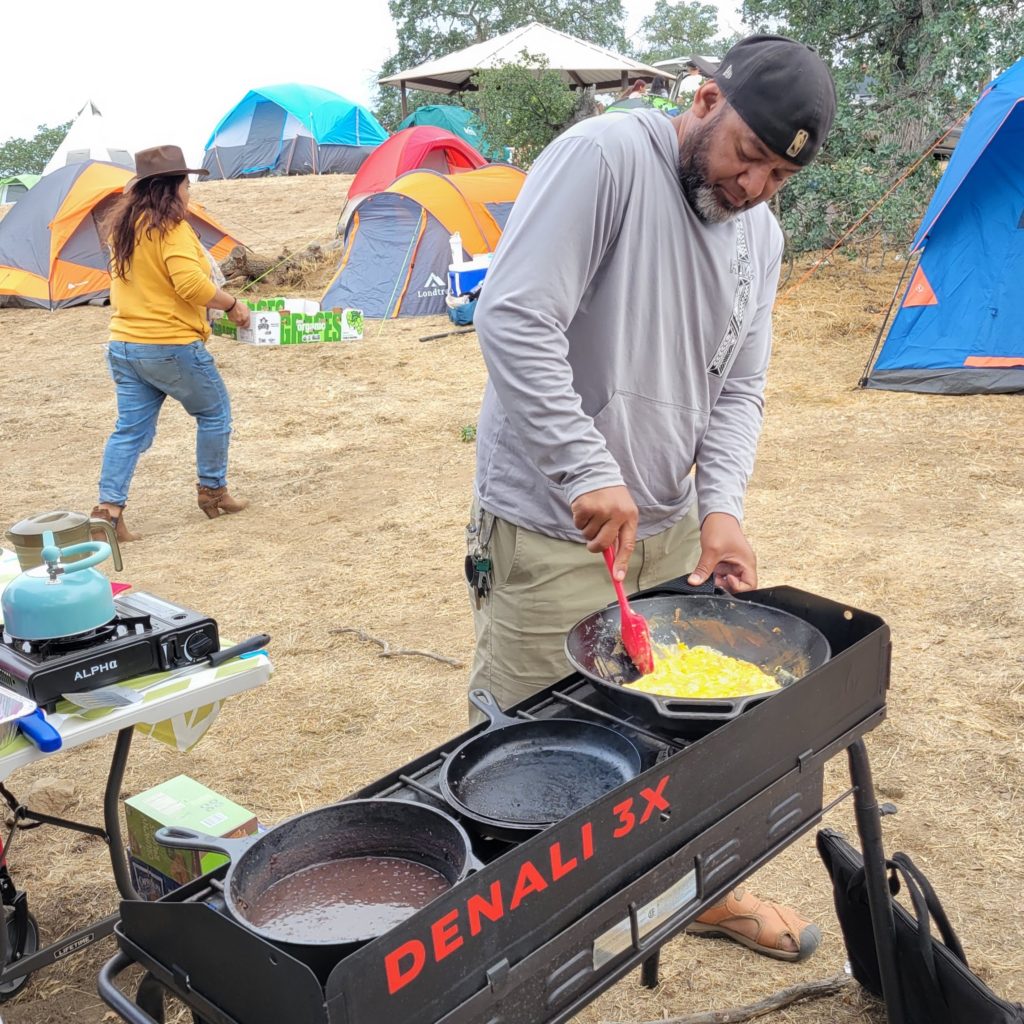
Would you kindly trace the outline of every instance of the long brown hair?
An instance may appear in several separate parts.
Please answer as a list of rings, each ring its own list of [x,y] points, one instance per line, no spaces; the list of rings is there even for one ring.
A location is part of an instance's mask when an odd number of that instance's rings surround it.
[[[104,228],[109,240],[112,274],[123,279],[130,268],[135,247],[144,230],[148,238],[155,229],[162,236],[184,219],[187,210],[177,191],[185,175],[149,177],[137,182],[118,199],[105,222]]]

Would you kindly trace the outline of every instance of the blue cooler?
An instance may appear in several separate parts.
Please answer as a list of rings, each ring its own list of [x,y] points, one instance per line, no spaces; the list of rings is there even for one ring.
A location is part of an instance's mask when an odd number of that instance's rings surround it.
[[[491,260],[491,253],[475,257],[467,262],[450,264],[448,274],[448,290],[451,295],[458,296],[467,294],[479,288],[483,282]]]

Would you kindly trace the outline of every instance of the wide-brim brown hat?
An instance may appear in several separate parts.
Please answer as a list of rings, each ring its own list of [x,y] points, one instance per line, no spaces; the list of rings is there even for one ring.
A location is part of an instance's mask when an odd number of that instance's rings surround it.
[[[183,152],[179,146],[158,146],[135,152],[136,175],[126,183],[125,190],[131,189],[138,181],[155,177],[194,174],[205,177],[209,174],[209,170],[202,168],[187,168]]]

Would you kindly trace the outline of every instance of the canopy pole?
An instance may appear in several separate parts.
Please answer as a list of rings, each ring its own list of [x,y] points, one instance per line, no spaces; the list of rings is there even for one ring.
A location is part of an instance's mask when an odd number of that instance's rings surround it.
[[[627,87],[629,83],[628,76],[627,72],[624,69],[621,73],[620,82],[621,80],[621,86],[623,89]]]
[[[400,81],[401,103],[401,107],[403,119],[408,115],[407,88],[405,80]]]

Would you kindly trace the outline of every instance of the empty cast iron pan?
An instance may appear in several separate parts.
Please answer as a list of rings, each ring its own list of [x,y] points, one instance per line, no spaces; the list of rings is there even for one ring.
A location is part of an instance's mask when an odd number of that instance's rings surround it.
[[[490,719],[488,727],[456,748],[443,765],[438,784],[447,803],[487,834],[499,838],[520,840],[561,820],[641,773],[641,754],[628,738],[605,726],[570,718],[526,720],[504,715],[489,690],[473,690],[469,700]]]

